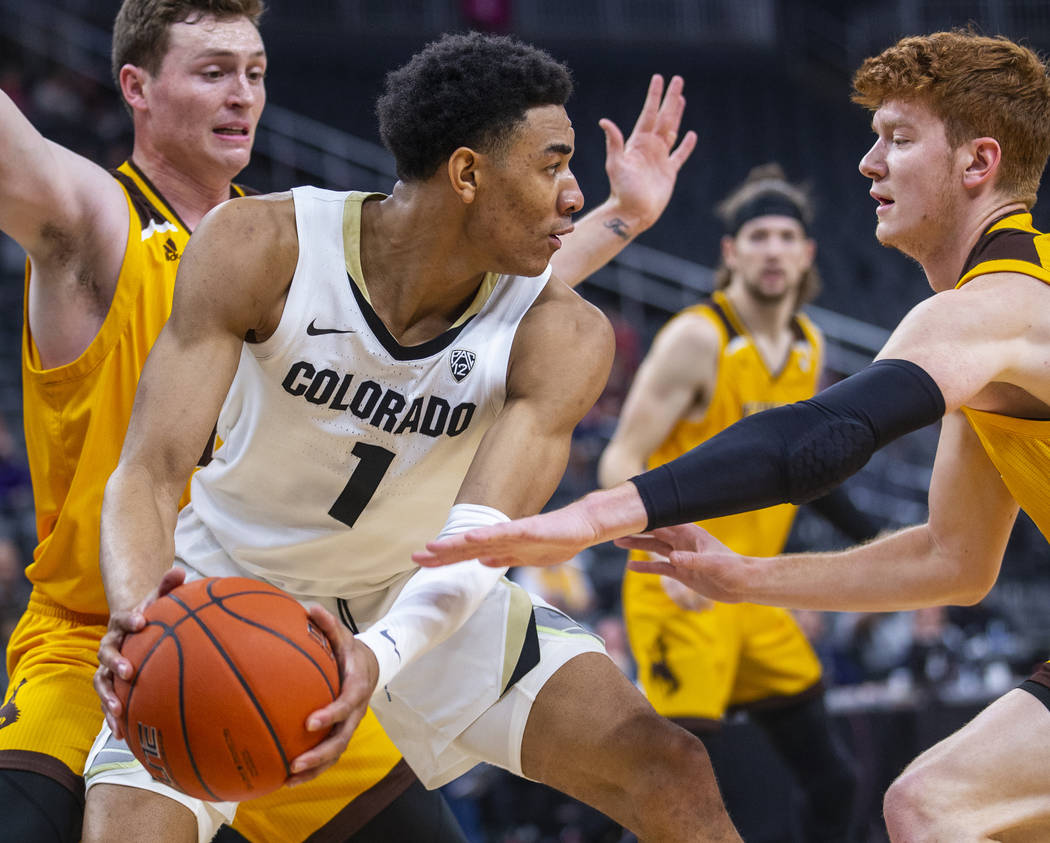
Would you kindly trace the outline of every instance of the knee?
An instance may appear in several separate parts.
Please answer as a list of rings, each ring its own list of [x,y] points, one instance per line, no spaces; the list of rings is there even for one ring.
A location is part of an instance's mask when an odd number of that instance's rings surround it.
[[[638,746],[635,752],[634,769],[623,787],[639,819],[640,839],[669,840],[694,839],[698,829],[703,829],[707,840],[739,840],[728,816],[707,751],[699,738],[656,715],[657,721],[651,724],[654,740]]]
[[[635,747],[636,757],[632,764],[631,787],[645,791],[647,798],[673,799],[678,794],[686,801],[694,801],[708,797],[713,803],[722,804],[710,759],[701,740],[689,732],[654,714],[647,730],[652,730],[653,740]],[[644,770],[645,776],[637,776],[638,770]]]
[[[669,776],[677,776],[679,771],[710,766],[710,761],[706,750],[700,738],[668,719],[654,712],[648,711],[638,717],[642,725],[636,732],[650,736],[648,744],[635,744],[634,751],[637,756],[634,763],[642,763],[655,769],[666,770]],[[660,747],[660,751],[654,751],[654,747]]]

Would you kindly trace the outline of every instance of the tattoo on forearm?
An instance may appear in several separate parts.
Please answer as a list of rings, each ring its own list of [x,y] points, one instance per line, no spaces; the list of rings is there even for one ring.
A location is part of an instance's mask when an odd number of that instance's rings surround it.
[[[621,218],[613,218],[603,224],[616,235],[625,240],[630,239],[629,226]]]

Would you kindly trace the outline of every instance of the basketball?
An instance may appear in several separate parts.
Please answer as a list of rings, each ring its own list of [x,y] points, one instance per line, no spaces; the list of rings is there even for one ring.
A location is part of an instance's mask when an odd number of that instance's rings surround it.
[[[130,683],[115,677],[115,689],[123,705],[126,739],[133,753],[155,779],[206,801],[243,801],[278,789],[290,775],[290,761],[322,740],[327,733],[306,731],[306,716],[331,702],[339,693],[339,671],[329,641],[295,599],[269,584],[246,577],[204,578],[180,585],[146,609],[147,626],[124,639],[122,653],[136,669]]]

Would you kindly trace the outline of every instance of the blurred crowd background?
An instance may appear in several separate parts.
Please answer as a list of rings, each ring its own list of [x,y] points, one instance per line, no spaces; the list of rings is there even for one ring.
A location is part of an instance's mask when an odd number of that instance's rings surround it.
[[[808,182],[816,199],[818,262],[825,288],[809,312],[829,336],[828,383],[865,365],[906,311],[930,292],[917,266],[875,242],[873,204],[855,164],[871,142],[869,115],[849,101],[850,75],[863,59],[905,34],[972,24],[987,34],[1006,33],[1044,51],[1050,47],[1050,3],[1013,0],[572,0],[270,0],[262,28],[269,56],[268,97],[252,164],[238,180],[266,192],[306,182],[332,188],[390,189],[393,162],[378,144],[373,108],[384,74],[443,31],[477,28],[508,32],[545,48],[572,68],[577,88],[568,108],[578,137],[573,168],[593,204],[607,195],[600,117],[610,117],[629,132],[652,72],[684,75],[688,104],[684,123],[701,137],[662,220],[580,290],[608,314],[616,328],[617,357],[607,390],[577,431],[570,465],[552,506],[595,488],[595,464],[616,423],[622,398],[657,328],[674,312],[708,292],[721,234],[711,208],[757,164],[778,160],[792,180]],[[1050,654],[1050,584],[1047,544],[1022,513],[995,588],[980,605],[877,615],[806,613],[800,618],[825,664],[831,709],[857,759],[863,781],[858,810],[872,841],[880,840],[879,805],[884,785],[920,750],[947,734]],[[130,154],[131,127],[108,77],[109,30],[119,0],[0,0],[0,84],[44,135],[110,168]],[[24,254],[0,234],[0,639],[5,641],[29,594],[22,570],[31,559],[36,526],[22,437],[19,364]],[[482,767],[446,789],[476,841],[596,841],[629,839],[619,829],[576,803]],[[791,802],[789,779],[746,721],[733,719],[710,746],[732,813],[748,841],[794,840],[777,805]],[[517,572],[528,585],[597,630],[626,673],[633,671],[620,616],[621,551],[604,545],[558,569]],[[923,520],[937,429],[926,429],[880,452],[846,487],[855,504],[888,529]],[[788,549],[830,549],[847,544],[825,521],[802,509]],[[1050,225],[1050,211],[1036,205],[1036,227]]]

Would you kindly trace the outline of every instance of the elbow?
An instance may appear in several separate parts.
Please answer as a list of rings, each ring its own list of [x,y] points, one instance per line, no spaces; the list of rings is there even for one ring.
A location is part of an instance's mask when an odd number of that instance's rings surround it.
[[[997,579],[1000,560],[977,560],[960,553],[955,559],[948,581],[953,584],[949,598],[945,603],[962,606],[973,606],[985,598],[991,590]]]
[[[602,488],[608,488],[618,482],[615,478],[615,466],[614,446],[610,445],[602,453],[599,460],[597,468],[597,477],[598,485]]]
[[[963,583],[957,591],[953,600],[951,601],[953,605],[966,606],[972,606],[977,604],[987,596],[995,582],[994,577],[990,581],[984,579],[971,583]]]
[[[606,489],[613,487],[644,471],[644,459],[637,459],[614,440],[606,448],[601,455],[597,469],[597,476],[599,487]]]
[[[1006,543],[974,541],[972,536],[960,535],[957,529],[949,530],[935,529],[927,522],[923,531],[928,543],[924,553],[920,554],[921,563],[927,570],[931,587],[927,591],[924,602],[928,605],[948,605],[971,606],[978,603],[987,596],[997,580]]]

